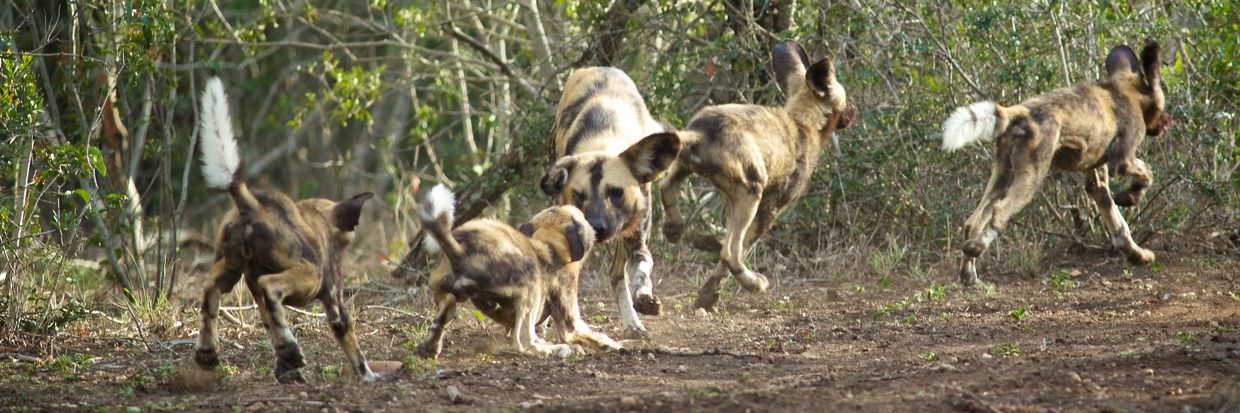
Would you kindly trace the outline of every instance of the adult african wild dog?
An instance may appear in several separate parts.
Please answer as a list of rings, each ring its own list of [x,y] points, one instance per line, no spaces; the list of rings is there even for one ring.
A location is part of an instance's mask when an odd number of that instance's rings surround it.
[[[594,231],[578,208],[571,206],[553,206],[545,209],[517,228],[493,219],[476,219],[453,227],[454,196],[445,186],[437,185],[429,194],[421,212],[422,225],[430,235],[423,246],[431,253],[442,252],[443,257],[431,275],[429,285],[438,308],[438,314],[430,328],[430,335],[416,348],[420,357],[436,358],[441,352],[444,332],[454,316],[456,304],[469,299],[484,314],[508,328],[516,351],[567,356],[575,350],[569,345],[582,345],[619,349],[620,345],[605,335],[593,331],[581,318],[578,301],[578,280],[583,261],[594,243]],[[539,338],[534,329],[544,308],[549,309],[549,315],[559,326],[565,344],[553,345]]]
[[[721,254],[722,265],[702,287],[694,305],[699,308],[712,309],[717,302],[720,283],[729,271],[742,286],[751,291],[765,291],[769,284],[766,277],[747,268],[744,263],[745,249],[773,225],[779,213],[805,192],[824,144],[831,139],[836,130],[847,127],[855,115],[855,108],[848,104],[845,89],[838,82],[831,58],[824,58],[811,65],[807,55],[799,44],[790,41],[776,45],[772,52],[773,68],[788,97],[783,107],[736,104],[712,106],[700,110],[679,134],[684,146],[661,189],[661,198],[665,212],[664,233],[670,240],[678,240],[684,229],[684,218],[678,206],[678,193],[682,183],[693,173],[708,179],[723,194],[726,235]]]
[[[280,383],[305,382],[299,369],[305,365],[303,354],[285,319],[283,305],[304,306],[317,300],[322,304],[330,327],[355,373],[366,382],[378,377],[368,366],[355,338],[353,322],[344,308],[343,299],[341,259],[344,249],[351,240],[363,206],[373,194],[364,192],[340,203],[318,197],[295,202],[279,192],[251,190],[245,182],[222,83],[217,77],[207,81],[202,98],[201,116],[203,173],[209,187],[227,191],[236,207],[227,214],[216,238],[216,255],[210,271],[211,280],[204,291],[201,312],[201,326],[193,360],[201,367],[212,370],[219,365],[219,345],[217,323],[221,294],[229,292],[243,278],[256,303],[269,334],[276,357],[275,376]]]
[[[554,159],[540,182],[542,190],[561,204],[575,205],[582,210],[600,242],[618,239],[611,271],[611,282],[616,291],[622,324],[633,333],[644,334],[645,330],[636,312],[658,315],[661,304],[653,292],[652,270],[653,261],[647,245],[649,239],[651,200],[648,185],[674,161],[680,150],[680,141],[675,133],[650,115],[634,82],[622,70],[606,67],[576,69],[570,74],[558,105],[554,129]]]
[[[1155,260],[1155,253],[1138,245],[1132,238],[1128,225],[1115,205],[1133,206],[1152,182],[1152,174],[1146,163],[1134,155],[1145,136],[1159,136],[1170,126],[1171,118],[1165,110],[1164,94],[1160,82],[1159,44],[1152,42],[1143,47],[1140,61],[1131,48],[1121,45],[1112,49],[1105,61],[1106,75],[1103,79],[1049,92],[1008,108],[986,101],[959,108],[944,122],[943,148],[952,151],[978,140],[996,140],[990,179],[980,203],[965,224],[964,258],[960,273],[962,284],[977,283],[976,258],[983,253],[1013,215],[1029,202],[1043,183],[1051,167],[1067,171],[1093,172],[1086,180],[1085,189],[1098,206],[1099,212],[1116,248],[1122,249],[1131,263],[1144,265]],[[1109,173],[1131,177],[1132,184],[1113,197],[1108,186]]]

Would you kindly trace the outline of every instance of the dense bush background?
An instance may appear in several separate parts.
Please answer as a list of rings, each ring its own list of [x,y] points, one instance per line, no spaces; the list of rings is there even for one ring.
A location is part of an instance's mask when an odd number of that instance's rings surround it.
[[[227,205],[226,198],[205,189],[194,162],[197,94],[206,76],[221,75],[228,89],[248,171],[255,182],[300,196],[340,197],[366,190],[379,193],[358,248],[361,277],[378,277],[399,264],[417,227],[409,220],[415,179],[453,183],[478,212],[522,217],[547,203],[534,184],[547,160],[551,112],[570,68],[605,63],[623,68],[635,79],[655,115],[680,126],[703,105],[734,102],[781,104],[783,96],[769,76],[769,48],[781,39],[798,39],[816,56],[831,54],[860,118],[824,155],[810,192],[757,249],[755,260],[772,253],[828,260],[838,275],[952,280],[961,222],[980,197],[988,171],[990,148],[979,146],[952,155],[937,150],[940,123],[953,107],[985,98],[1011,104],[1051,89],[1097,78],[1107,49],[1122,42],[1138,47],[1148,38],[1162,42],[1168,107],[1176,122],[1168,135],[1147,141],[1140,155],[1154,167],[1156,184],[1143,204],[1126,212],[1139,239],[1163,255],[1180,252],[1236,254],[1240,197],[1240,123],[1235,118],[1240,90],[1240,4],[1230,0],[1153,2],[955,2],[752,0],[498,1],[89,1],[55,2],[10,0],[0,6],[0,269],[0,324],[6,335],[18,331],[50,332],[95,310],[159,327],[159,313],[209,254],[210,233]],[[1066,247],[1106,247],[1106,238],[1076,174],[1057,174],[986,260],[991,269],[1039,275],[1044,257]],[[681,195],[701,205],[695,227],[711,231],[715,208],[710,188],[700,182]]]

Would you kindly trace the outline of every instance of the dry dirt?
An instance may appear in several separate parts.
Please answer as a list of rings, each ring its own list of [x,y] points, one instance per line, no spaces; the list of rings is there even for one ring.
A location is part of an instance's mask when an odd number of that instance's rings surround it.
[[[1130,267],[1112,253],[1066,252],[1044,260],[1040,277],[991,273],[992,288],[962,289],[954,284],[949,258],[928,276],[820,275],[799,264],[766,271],[776,281],[770,295],[746,294],[729,285],[719,314],[701,315],[690,310],[695,285],[711,267],[706,259],[677,263],[665,256],[660,291],[665,304],[664,316],[644,318],[653,335],[647,340],[625,340],[626,350],[544,360],[509,353],[499,327],[477,320],[466,306],[449,332],[444,355],[435,363],[413,360],[408,342],[425,334],[427,303],[421,291],[392,280],[371,280],[354,288],[351,303],[370,360],[405,360],[407,368],[378,383],[366,385],[354,381],[325,325],[313,316],[296,315],[295,329],[306,351],[308,385],[274,385],[270,348],[252,310],[232,310],[246,326],[223,321],[225,376],[211,387],[188,389],[181,386],[177,371],[192,352],[196,303],[183,303],[177,333],[146,341],[109,331],[110,321],[96,321],[56,337],[27,336],[21,345],[0,349],[0,409],[8,411],[658,411],[1059,412],[1098,411],[1240,412],[1240,259],[1216,256],[1163,257],[1151,268]],[[617,339],[619,323],[609,294],[596,272],[583,281],[585,311],[590,322]]]

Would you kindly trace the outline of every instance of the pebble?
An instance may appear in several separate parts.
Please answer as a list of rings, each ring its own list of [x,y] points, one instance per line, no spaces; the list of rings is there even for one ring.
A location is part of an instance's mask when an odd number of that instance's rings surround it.
[[[630,396],[622,396],[619,401],[622,406],[630,407],[637,405],[639,401],[636,397]]]
[[[1072,381],[1077,382],[1081,382],[1082,380],[1081,376],[1078,373],[1074,372],[1070,372],[1069,371],[1068,376]]]
[[[685,365],[678,365],[676,369],[677,372],[680,373],[685,373],[689,370],[688,369]]]

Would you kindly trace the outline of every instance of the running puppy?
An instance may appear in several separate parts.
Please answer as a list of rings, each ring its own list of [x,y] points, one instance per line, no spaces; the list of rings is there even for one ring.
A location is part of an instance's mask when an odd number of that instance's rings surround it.
[[[663,231],[668,240],[678,241],[686,225],[678,204],[680,186],[693,173],[709,180],[724,196],[726,238],[722,244],[721,258],[728,273],[719,270],[701,287],[694,307],[713,310],[719,298],[720,281],[730,272],[746,290],[761,292],[769,287],[766,277],[747,268],[744,263],[746,249],[772,226],[781,211],[804,194],[816,165],[820,151],[838,129],[846,128],[855,117],[855,108],[847,102],[845,88],[837,81],[835,69],[829,57],[812,64],[803,48],[794,41],[777,44],[772,51],[774,73],[789,97],[783,107],[731,104],[706,107],[696,113],[680,136],[684,146],[661,189],[661,200],[665,213]]]
[[[493,219],[475,219],[453,228],[454,194],[441,184],[431,190],[421,212],[422,226],[430,236],[424,244],[428,253],[442,252],[444,258],[432,272],[429,285],[439,311],[430,329],[429,336],[415,349],[422,358],[437,358],[441,351],[444,332],[454,317],[457,303],[468,299],[485,315],[508,328],[516,351],[545,355],[555,354],[562,357],[573,353],[572,343],[619,350],[620,345],[605,335],[593,331],[581,318],[578,303],[578,278],[583,259],[594,244],[595,233],[580,210],[571,206],[554,206],[541,211],[518,229]],[[535,330],[545,307],[559,325],[564,344],[551,344],[538,337]]]
[[[682,146],[675,131],[651,117],[634,82],[620,69],[605,67],[576,69],[570,74],[557,107],[552,164],[540,181],[541,189],[560,205],[574,205],[582,211],[601,242],[619,239],[611,269],[611,282],[616,291],[621,320],[626,330],[642,336],[647,333],[637,313],[656,315],[662,310],[660,302],[653,292],[653,260],[647,245],[649,239],[651,202],[649,183],[665,171],[676,158]]]
[[[306,364],[301,349],[285,320],[283,305],[306,306],[317,300],[323,305],[329,326],[356,374],[367,383],[379,377],[370,370],[356,340],[352,322],[343,304],[341,256],[352,237],[364,204],[373,194],[364,192],[340,203],[318,197],[295,202],[282,193],[250,190],[245,182],[222,82],[214,77],[207,81],[203,95],[201,113],[203,173],[209,187],[228,191],[235,208],[227,214],[217,236],[215,258],[210,271],[211,282],[204,290],[201,312],[201,327],[193,361],[201,367],[212,371],[219,363],[219,345],[217,324],[221,294],[229,292],[243,278],[256,303],[269,334],[276,357],[275,377],[281,383],[305,382],[299,369]]]
[[[1093,172],[1084,187],[1097,206],[1115,247],[1121,249],[1133,264],[1147,264],[1155,260],[1155,254],[1132,240],[1128,224],[1115,206],[1134,206],[1152,182],[1152,174],[1146,163],[1134,155],[1145,136],[1160,136],[1171,124],[1160,82],[1159,44],[1152,42],[1143,47],[1140,61],[1130,47],[1122,45],[1113,48],[1105,60],[1106,78],[1055,90],[1007,108],[988,101],[957,108],[943,124],[943,149],[953,151],[978,140],[995,140],[995,152],[990,179],[981,201],[965,224],[964,258],[960,272],[961,284],[970,285],[979,281],[975,259],[984,252],[1013,215],[1029,202],[1042,185],[1051,167],[1067,171]],[[1113,196],[1108,186],[1109,175],[1123,175],[1132,178],[1132,185]]]

